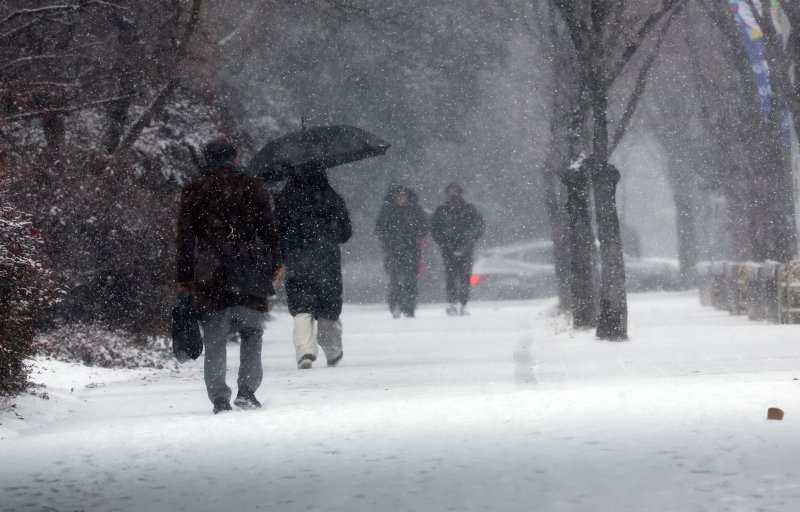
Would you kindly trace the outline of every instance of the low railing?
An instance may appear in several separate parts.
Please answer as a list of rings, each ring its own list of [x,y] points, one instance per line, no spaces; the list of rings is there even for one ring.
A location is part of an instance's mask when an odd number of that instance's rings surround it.
[[[757,321],[766,320],[773,323],[800,323],[800,260],[784,264],[772,261],[760,263],[747,262],[714,261],[697,264],[698,286],[701,304],[728,311],[733,315],[746,315],[751,319]]]

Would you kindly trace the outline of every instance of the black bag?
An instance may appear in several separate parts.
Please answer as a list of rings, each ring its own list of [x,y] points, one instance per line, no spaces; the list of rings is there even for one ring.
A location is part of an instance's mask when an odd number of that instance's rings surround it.
[[[203,343],[198,324],[194,311],[193,298],[192,294],[181,294],[179,304],[172,309],[172,331],[173,351],[177,360],[182,363],[191,359],[195,360],[202,354],[203,348]]]

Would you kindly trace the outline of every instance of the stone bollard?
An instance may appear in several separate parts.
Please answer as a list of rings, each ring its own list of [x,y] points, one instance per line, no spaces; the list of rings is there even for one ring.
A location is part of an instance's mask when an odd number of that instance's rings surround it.
[[[766,299],[764,289],[762,276],[763,268],[762,264],[750,262],[746,264],[746,307],[748,318],[755,321],[759,321],[765,319],[765,303]]]
[[[733,262],[726,262],[724,268],[724,276],[725,286],[727,290],[727,304],[725,308],[731,315],[739,315],[743,314],[743,307],[739,284],[740,264]]]
[[[782,307],[780,293],[781,264],[774,261],[766,261],[763,265],[762,277],[764,293],[765,317],[770,323],[782,323]]]
[[[782,272],[780,278],[780,293],[783,323],[800,323],[800,261],[793,261],[782,266]]]
[[[725,283],[725,262],[711,262],[711,302],[713,307],[721,310],[726,309],[728,301]]]
[[[713,295],[713,281],[711,273],[711,262],[701,262],[697,264],[696,268],[698,283],[698,289],[701,306],[708,306],[712,305]]]

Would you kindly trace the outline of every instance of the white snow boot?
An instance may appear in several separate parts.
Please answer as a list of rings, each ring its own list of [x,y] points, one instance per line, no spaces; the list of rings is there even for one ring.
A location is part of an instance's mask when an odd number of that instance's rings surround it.
[[[316,331],[314,318],[312,314],[308,313],[300,313],[294,317],[293,341],[296,353],[296,360],[300,369],[309,369],[317,358],[318,348],[316,337]]]

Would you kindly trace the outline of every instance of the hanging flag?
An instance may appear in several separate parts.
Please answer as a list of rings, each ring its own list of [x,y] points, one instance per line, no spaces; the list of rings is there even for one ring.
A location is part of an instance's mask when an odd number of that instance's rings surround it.
[[[741,0],[729,0],[729,7],[739,29],[752,71],[763,113],[765,117],[772,111],[773,93],[770,82],[769,67],[766,57],[764,34],[748,2]],[[787,40],[788,24],[778,0],[770,0],[770,18],[778,34],[782,36],[784,48]],[[790,142],[790,115],[787,105],[782,105],[782,128],[784,144],[788,146]],[[751,0],[760,17],[763,13],[764,6],[762,0]]]
[[[729,0],[730,9],[738,26],[752,71],[764,115],[767,116],[771,110],[772,104],[772,91],[769,78],[769,67],[766,58],[764,38],[764,34],[747,2],[738,0]],[[759,11],[763,8],[760,0],[753,0],[754,4]]]

